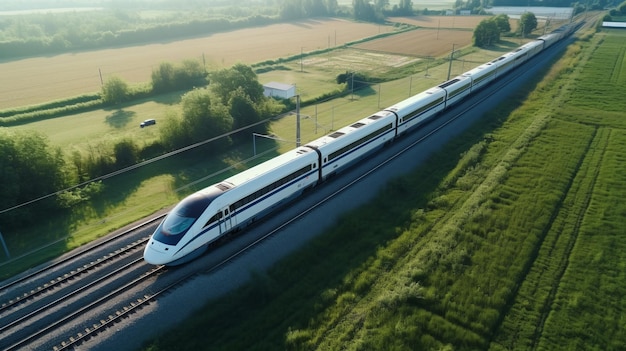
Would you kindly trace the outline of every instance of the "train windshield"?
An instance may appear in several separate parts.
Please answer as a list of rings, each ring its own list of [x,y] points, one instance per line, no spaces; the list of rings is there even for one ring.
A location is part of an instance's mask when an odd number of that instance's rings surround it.
[[[164,220],[159,226],[155,232],[153,238],[165,244],[174,245],[180,241],[180,240],[202,214],[215,197],[213,196],[206,196],[196,193],[186,198],[182,201],[166,216]]]
[[[173,213],[166,218],[162,225],[161,230],[165,235],[179,235],[185,232],[195,222],[196,218],[192,217],[187,217],[181,216],[177,213]]]

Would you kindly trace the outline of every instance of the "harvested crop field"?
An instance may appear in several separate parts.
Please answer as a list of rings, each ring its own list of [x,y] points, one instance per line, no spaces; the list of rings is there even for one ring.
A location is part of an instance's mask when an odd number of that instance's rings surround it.
[[[393,27],[374,24],[353,22],[339,19],[316,19],[289,23],[285,23],[215,34],[204,37],[171,42],[102,50],[81,52],[47,57],[30,58],[0,63],[0,109],[36,104],[100,90],[101,85],[99,69],[105,81],[110,76],[118,76],[129,83],[148,82],[153,68],[166,61],[178,63],[185,59],[202,59],[203,55],[208,65],[220,67],[229,66],[238,62],[251,63],[298,54],[301,50],[305,52],[344,44],[349,42],[383,33],[393,31]]]
[[[403,55],[423,57],[429,56],[434,57],[442,56],[447,52],[451,52],[453,44],[458,48],[466,46],[470,44],[472,40],[473,32],[465,30],[445,30],[419,29],[392,36],[362,43],[355,46],[355,48]]]

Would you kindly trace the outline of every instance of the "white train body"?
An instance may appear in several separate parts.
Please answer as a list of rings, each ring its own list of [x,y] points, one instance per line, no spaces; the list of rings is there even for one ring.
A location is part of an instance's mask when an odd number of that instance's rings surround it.
[[[177,264],[185,262],[203,252],[208,244],[235,230],[248,225],[255,220],[270,212],[283,203],[299,195],[308,188],[313,186],[319,181],[318,156],[313,150],[306,148],[297,148],[195,193],[184,199],[170,212],[159,226],[148,243],[144,251],[144,259],[151,264]]]
[[[315,140],[304,146],[318,151],[321,158],[322,170],[321,178],[324,180],[340,172],[351,164],[370,154],[377,149],[392,141],[395,137],[396,123],[396,118],[395,114],[383,111],[360,120],[349,126],[344,127],[330,134]]]
[[[478,91],[568,35],[576,28],[570,24],[541,37],[495,59],[479,66],[437,86],[410,97],[359,121],[274,158],[197,192],[182,200],[165,218],[153,234],[144,250],[144,260],[151,264],[176,265],[187,261],[202,253],[209,244],[234,231],[242,228],[299,196],[306,190],[335,175],[407,132],[433,119],[443,110],[460,102],[473,92]]]
[[[399,136],[428,121],[442,111],[446,106],[445,102],[446,92],[442,88],[435,87],[415,95],[387,108],[385,111],[391,112],[398,116],[398,127],[397,135]]]

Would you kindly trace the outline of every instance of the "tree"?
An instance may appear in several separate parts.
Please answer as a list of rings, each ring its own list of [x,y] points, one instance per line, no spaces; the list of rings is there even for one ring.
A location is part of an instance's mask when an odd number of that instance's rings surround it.
[[[337,0],[283,0],[279,12],[279,16],[283,19],[295,19],[309,17],[316,17],[321,16],[334,15],[338,8],[338,4]]]
[[[152,75],[152,88],[154,92],[161,93],[193,88],[206,85],[206,73],[203,65],[197,60],[184,60],[180,66],[176,66],[168,62],[161,63],[157,69],[153,70]]]
[[[519,22],[520,32],[523,36],[527,36],[529,34],[534,30],[537,28],[537,20],[535,15],[531,12],[525,12],[525,13],[521,15]]]
[[[51,148],[43,135],[33,132],[12,132],[5,128],[0,128],[0,185],[0,209],[6,209],[55,192],[65,186],[66,182],[65,171],[65,162],[61,150]],[[17,226],[41,214],[31,210],[25,211],[11,211],[5,218],[8,226]],[[58,205],[49,203],[38,209],[41,211],[45,211]]]
[[[357,20],[376,22],[380,20],[373,5],[369,1],[365,0],[353,0],[353,4],[354,18]]]
[[[183,95],[181,102],[183,111],[182,128],[189,138],[192,143],[198,142],[230,132],[233,126],[233,119],[225,105],[211,99],[210,91],[206,89],[196,89]],[[229,139],[215,144],[216,145],[224,146],[229,144]]]
[[[231,98],[231,94],[239,88],[242,88],[244,93],[255,103],[262,101],[264,99],[263,90],[263,86],[258,82],[258,78],[256,74],[249,66],[239,63],[230,68],[217,71],[210,75],[210,86],[212,90],[220,100],[222,104],[226,105]]]
[[[399,4],[393,6],[392,10],[388,13],[394,16],[409,16],[413,15],[413,5],[412,0],[400,0]]]
[[[326,0],[326,7],[328,15],[332,15],[331,16],[336,14],[339,8],[339,5],[337,0]]]
[[[233,119],[233,129],[235,130],[252,125],[262,120],[263,118],[257,107],[251,99],[247,95],[243,89],[239,88],[232,95],[229,104],[229,112]],[[241,141],[247,140],[252,133],[265,133],[267,129],[265,124],[261,124],[249,129],[247,129],[240,133],[235,134],[235,138]]]
[[[114,76],[108,79],[105,83],[102,88],[102,97],[104,102],[110,104],[118,104],[123,102],[127,100],[129,92],[128,84],[119,77]]]
[[[501,15],[498,15],[493,18],[496,24],[500,31],[501,32],[510,32],[511,30],[509,19],[508,15],[504,14],[499,14]]]
[[[313,17],[326,16],[328,13],[326,5],[323,0],[305,0],[304,5],[304,12],[305,16],[309,17]]]
[[[302,0],[285,0],[282,4],[279,10],[279,16],[283,19],[291,20],[292,19],[298,19],[304,17],[304,13],[303,9]]]
[[[473,36],[474,46],[483,47],[490,46],[499,41],[500,37],[500,29],[493,18],[489,18],[481,21],[476,28]]]
[[[389,5],[389,1],[387,0],[375,0],[375,7],[377,11],[377,12],[381,12]]]
[[[152,71],[152,83],[153,91],[158,93],[170,91],[171,90],[175,80],[175,72],[174,65],[169,62],[162,62],[158,68]]]
[[[139,149],[137,145],[130,139],[126,139],[119,142],[114,145],[114,149],[115,161],[116,165],[119,169],[126,167],[136,164],[139,158]]]

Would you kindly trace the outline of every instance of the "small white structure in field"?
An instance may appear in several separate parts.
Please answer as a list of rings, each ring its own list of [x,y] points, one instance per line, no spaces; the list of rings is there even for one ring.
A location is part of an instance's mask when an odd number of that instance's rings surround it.
[[[287,99],[292,97],[296,95],[296,85],[275,82],[271,82],[263,85],[264,91],[264,95],[266,96]]]

